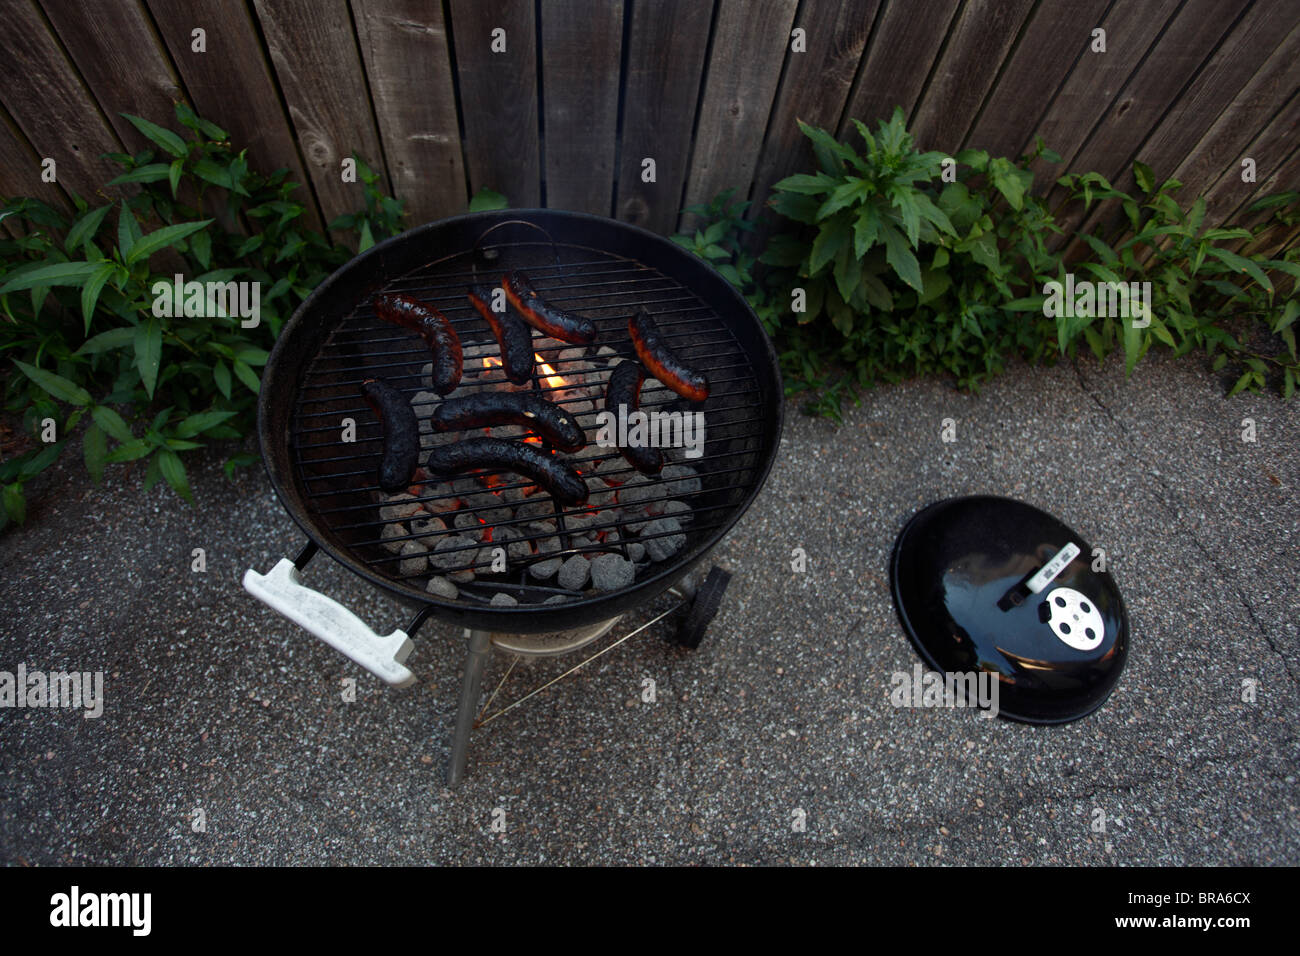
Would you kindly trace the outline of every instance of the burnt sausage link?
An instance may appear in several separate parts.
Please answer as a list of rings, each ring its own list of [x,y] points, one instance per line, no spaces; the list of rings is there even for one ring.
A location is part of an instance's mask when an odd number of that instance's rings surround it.
[[[434,431],[441,432],[505,425],[517,425],[528,429],[558,449],[567,452],[579,451],[586,443],[586,436],[576,419],[561,407],[531,392],[519,393],[488,391],[443,402],[435,410],[431,419]]]
[[[625,407],[627,415],[639,408],[640,392],[645,377],[644,370],[638,362],[623,361],[613,370],[606,389],[605,408],[618,419],[620,406]],[[654,447],[620,445],[620,450],[626,461],[641,473],[651,475],[659,473],[663,465],[663,454]]]
[[[508,380],[517,385],[527,384],[531,378],[534,362],[534,355],[531,332],[526,324],[515,314],[509,310],[499,313],[492,309],[491,302],[495,290],[488,286],[476,285],[470,288],[467,294],[471,304],[489,326],[499,345],[503,367]]]
[[[475,438],[436,448],[430,452],[426,464],[428,471],[441,474],[457,473],[480,468],[510,471],[530,479],[545,489],[562,505],[574,505],[584,503],[588,496],[588,489],[582,478],[564,463],[524,442],[484,437]]]
[[[411,482],[417,466],[420,446],[417,418],[406,396],[384,382],[372,379],[364,381],[361,387],[362,395],[380,420],[383,428],[384,447],[378,473],[378,485],[387,492],[403,491]]]
[[[591,319],[570,313],[548,303],[537,294],[525,273],[513,271],[506,274],[503,279],[503,287],[508,301],[526,322],[544,334],[571,344],[587,345],[594,341],[597,329]]]
[[[637,355],[653,377],[681,396],[695,402],[701,402],[708,398],[710,387],[707,376],[692,369],[680,360],[668,346],[647,312],[642,309],[629,319],[629,333]]]
[[[434,391],[444,396],[455,390],[460,381],[463,368],[463,355],[460,341],[449,321],[438,309],[419,302],[409,296],[382,294],[375,298],[375,312],[381,319],[418,333],[432,351],[432,378]]]

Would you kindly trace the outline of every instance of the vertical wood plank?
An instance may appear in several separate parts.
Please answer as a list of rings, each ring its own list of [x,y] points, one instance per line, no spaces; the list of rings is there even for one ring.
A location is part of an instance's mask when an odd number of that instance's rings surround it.
[[[1081,56],[1086,56],[1091,31],[1109,4],[1109,0],[1057,0],[1037,6],[1032,14],[1019,44],[1012,52],[1003,71],[966,139],[966,146],[989,151],[990,155],[1017,157],[1036,121],[1044,98],[1059,87]]]
[[[1274,192],[1300,188],[1300,150],[1294,149],[1300,140],[1300,93],[1294,93],[1272,120],[1227,164],[1218,178],[1204,193],[1207,205],[1206,221],[1229,221],[1257,199]],[[1247,156],[1256,161],[1256,183],[1242,182],[1240,161]]]
[[[686,186],[686,205],[706,202],[726,188],[735,187],[740,195],[748,194],[785,55],[791,42],[790,29],[796,10],[796,0],[720,0],[703,97],[697,120],[695,143]],[[683,228],[689,226],[689,217],[683,217]]]
[[[713,5],[695,0],[661,0],[651,3],[634,0],[629,43],[616,216],[660,233],[669,233],[676,224],[688,164],[695,111],[703,72]],[[655,161],[655,182],[643,182],[643,164],[646,157]]]
[[[896,106],[901,106],[905,115],[910,116],[958,6],[959,0],[927,0],[923,4],[904,0],[887,0],[865,54],[866,59],[858,76],[838,132],[842,139],[852,128],[851,119],[858,119],[872,127],[879,119],[888,119]]]
[[[337,216],[357,210],[362,204],[360,183],[343,183],[340,163],[355,152],[381,175],[381,184],[388,189],[382,153],[346,0],[253,0],[274,65],[276,77],[285,99],[321,209],[327,223]]]
[[[1151,0],[1141,5],[1120,3],[1112,6],[1099,26],[1106,31],[1107,44],[1105,53],[1085,52],[1045,112],[1036,129],[1026,136],[1019,153],[1038,135],[1063,158],[1059,166],[1040,159],[1031,165],[1040,192],[1072,165],[1073,159],[1099,118],[1108,108],[1178,6],[1178,0]],[[1070,28],[1078,31],[1088,41],[1093,27],[1074,23]]]
[[[54,158],[58,182],[65,188],[89,198],[121,170],[100,155],[121,150],[121,145],[53,35],[32,0],[13,0],[7,5],[5,26],[0,31],[0,60],[6,64],[6,80],[0,86],[0,101],[41,158]]]
[[[70,3],[65,0],[43,0],[43,9],[109,123],[130,153],[146,148],[159,150],[119,114],[126,111],[167,127],[175,126],[173,104],[183,98],[181,88],[160,40],[138,0],[116,0],[93,4]]]
[[[360,46],[395,195],[405,201],[411,226],[465,211],[467,194],[447,39],[441,5],[420,0],[354,0],[353,7]]]
[[[846,102],[879,5],[875,0],[841,0],[802,6],[796,17],[793,28],[805,30],[806,52],[791,54],[769,121],[766,140],[759,160],[752,195],[755,206],[750,213],[757,215],[759,204],[766,202],[774,182],[812,165],[812,150],[797,125],[797,120],[835,132]]]
[[[547,206],[609,216],[612,201],[623,24],[623,3],[606,0],[564,0],[541,5],[542,90],[545,169]]]
[[[952,27],[948,42],[935,68],[933,77],[914,113],[910,129],[921,148],[955,152],[959,149],[1009,50],[1024,26],[1034,0],[967,0]]]
[[[317,201],[261,46],[252,17],[244,4],[223,0],[189,0],[184,5],[165,0],[148,0],[150,11],[177,68],[193,106],[199,114],[227,131],[235,148],[247,149],[251,166],[266,175],[280,168],[288,168],[291,181],[301,184],[294,197],[305,207],[303,222],[309,228],[320,230],[322,225]],[[204,30],[204,51],[195,50],[194,30]]]
[[[540,147],[539,142],[535,12],[532,0],[508,0],[491,4],[468,0],[451,0],[451,25],[464,129],[464,155],[472,194],[486,187],[505,194],[513,207],[536,207],[540,202]],[[505,30],[505,52],[492,52],[493,30]]]
[[[40,176],[40,160],[17,127],[4,110],[0,110],[0,205],[14,198],[33,198],[65,211],[70,211],[73,207],[57,183],[44,183]],[[8,235],[17,236],[26,231],[11,219],[6,219],[0,226]]]

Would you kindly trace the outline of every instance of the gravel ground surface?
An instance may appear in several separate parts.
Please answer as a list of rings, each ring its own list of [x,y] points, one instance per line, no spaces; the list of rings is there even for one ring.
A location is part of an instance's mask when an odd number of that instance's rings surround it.
[[[1126,383],[1120,362],[1012,371],[973,396],[932,380],[875,390],[840,428],[792,413],[766,491],[714,557],[736,575],[703,647],[694,654],[665,644],[662,622],[473,735],[467,782],[455,792],[442,787],[464,643],[449,626],[427,624],[408,663],[421,675],[416,686],[394,691],[245,595],[239,577],[296,551],[301,538],[258,470],[230,483],[213,467],[196,476],[197,509],[117,475],[107,488],[89,487],[79,461],[60,466],[36,485],[27,529],[0,537],[0,669],[105,671],[103,717],[50,709],[0,710],[0,863],[272,864],[295,863],[1295,864],[1300,858],[1297,720],[1300,698],[1299,406],[1266,395],[1226,398],[1198,364],[1152,357]],[[1046,507],[1106,551],[1129,608],[1134,635],[1128,668],[1111,700],[1094,716],[1066,727],[1034,728],[957,711],[893,709],[888,675],[917,661],[892,612],[886,559],[906,517],[936,497],[997,493]],[[359,580],[319,557],[305,577],[382,631],[403,624],[408,614]],[[498,700],[511,700],[577,662],[565,657],[515,667]],[[617,638],[673,603],[667,597],[619,622]],[[484,685],[495,687],[510,661],[498,653]],[[942,419],[956,420],[957,442],[940,442]],[[806,549],[807,572],[791,571],[792,549]],[[191,571],[193,548],[205,548],[207,572]],[[1255,703],[1242,701],[1243,679],[1258,681]],[[1242,441],[1243,418],[1253,418],[1258,441]],[[344,700],[343,679],[355,678],[355,702]],[[655,681],[656,702],[642,701],[646,678]]]

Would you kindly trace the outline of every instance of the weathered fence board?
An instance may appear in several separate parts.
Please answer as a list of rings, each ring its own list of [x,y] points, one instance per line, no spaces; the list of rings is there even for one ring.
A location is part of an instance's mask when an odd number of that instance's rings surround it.
[[[497,189],[515,206],[548,205],[617,216],[661,232],[692,225],[679,211],[731,187],[760,207],[776,180],[811,167],[811,153],[795,122],[798,118],[854,140],[851,118],[873,124],[901,106],[921,147],[954,151],[965,145],[1015,157],[1041,135],[1065,165],[1035,162],[1036,186],[1055,205],[1064,195],[1053,183],[1062,172],[1096,170],[1127,186],[1134,157],[1185,182],[1183,201],[1205,194],[1211,222],[1230,215],[1269,190],[1300,186],[1296,157],[1300,38],[1292,4],[1271,0],[807,0],[298,0],[96,0],[0,0],[6,30],[0,38],[0,196],[30,193],[65,204],[68,190],[91,196],[118,170],[98,154],[144,144],[120,111],[172,126],[171,103],[182,98],[224,129],[262,170],[286,167],[299,183],[310,227],[361,206],[361,189],[343,181],[341,160],[357,151],[407,205],[411,224],[456,213],[481,188]],[[1070,208],[1067,229],[1115,214],[1108,206],[1087,216]],[[58,161],[59,183],[42,183],[38,163],[47,156]],[[1258,182],[1241,182],[1240,161],[1255,159]]]
[[[796,0],[720,0],[702,101],[698,112],[695,144],[686,185],[685,205],[705,202],[728,187],[747,192],[753,176],[770,109],[790,42],[790,28],[797,6]],[[683,217],[683,226],[689,226],[689,217]]]
[[[1034,0],[968,0],[958,15],[950,32],[947,45],[940,56],[931,79],[914,114],[911,129],[922,148],[955,152],[959,149],[997,75],[1005,56],[1023,27]]]
[[[623,26],[623,5],[602,0],[565,0],[541,5],[542,89],[546,195],[547,206],[609,216],[612,203]]]
[[[405,201],[410,226],[462,212],[468,199],[446,32],[441,7],[422,0],[353,0],[359,44],[395,196]]]
[[[345,0],[254,0],[280,87],[284,95],[325,222],[363,206],[360,184],[343,181],[342,161],[356,153],[381,174],[381,181],[387,186],[384,157],[377,134],[348,6]]]
[[[293,131],[286,116],[249,10],[242,4],[215,0],[191,0],[183,5],[166,0],[149,0],[150,12],[177,69],[191,105],[201,115],[227,130],[235,147],[248,150],[249,165],[265,174],[286,167],[292,181],[302,184],[295,197],[305,206],[304,225],[319,230],[321,222],[314,191],[304,168]],[[163,125],[172,125],[172,115],[145,117]]]
[[[490,5],[470,0],[451,0],[452,34],[459,83],[465,157],[472,192],[486,187],[505,194],[514,206],[535,206],[540,202],[541,181],[538,109],[535,11],[531,0],[508,0]],[[494,43],[505,48],[494,52]]]
[[[634,3],[626,63],[625,102],[615,216],[659,232],[670,232],[677,222],[690,155],[690,145],[714,5],[698,0],[663,0],[655,3]],[[653,170],[644,162],[652,159]]]
[[[847,99],[879,5],[868,0],[839,0],[835,2],[802,5],[793,27],[804,31],[805,51],[791,54],[769,121],[767,135],[759,161],[752,192],[756,207],[769,194],[774,183],[811,161],[812,152],[796,121],[800,120],[825,129],[835,130]]]

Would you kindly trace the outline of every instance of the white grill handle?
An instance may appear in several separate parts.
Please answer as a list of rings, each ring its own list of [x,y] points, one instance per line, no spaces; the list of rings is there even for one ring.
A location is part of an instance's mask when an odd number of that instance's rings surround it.
[[[299,572],[291,560],[282,557],[272,570],[264,575],[251,569],[245,572],[242,585],[251,594],[283,616],[293,621],[390,685],[407,686],[415,681],[415,676],[404,664],[414,645],[406,632],[399,629],[386,636],[377,634],[347,608],[333,599],[302,584]]]

